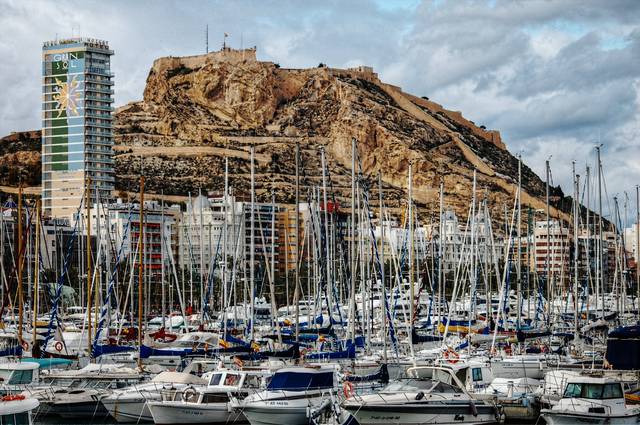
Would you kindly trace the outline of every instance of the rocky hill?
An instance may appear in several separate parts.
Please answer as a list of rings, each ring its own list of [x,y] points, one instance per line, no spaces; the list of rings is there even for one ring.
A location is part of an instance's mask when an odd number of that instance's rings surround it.
[[[518,160],[506,150],[498,131],[489,131],[427,99],[405,93],[398,87],[383,83],[370,68],[336,69],[323,66],[311,69],[285,69],[274,63],[258,61],[254,50],[226,50],[198,56],[160,58],[155,61],[148,75],[143,100],[120,107],[115,113],[116,157],[116,186],[119,191],[136,192],[140,174],[145,173],[147,191],[182,196],[199,190],[221,191],[223,183],[224,158],[229,157],[230,181],[236,193],[247,193],[249,185],[249,148],[255,145],[258,199],[270,200],[272,192],[280,202],[292,202],[295,167],[295,145],[300,144],[305,187],[321,183],[320,151],[325,150],[332,190],[345,203],[350,193],[351,141],[355,137],[364,174],[373,178],[381,171],[387,203],[401,209],[406,194],[408,165],[414,163],[414,197],[423,215],[437,211],[439,183],[443,180],[446,203],[462,217],[467,217],[471,194],[473,171],[477,169],[479,197],[487,199],[497,221],[502,220],[504,204],[511,208],[516,188]],[[523,164],[523,202],[535,209],[544,209],[544,182]],[[569,204],[555,188],[556,206],[562,211]],[[0,174],[5,183],[15,184],[15,178],[6,180],[5,174]],[[554,208],[552,213],[567,217]]]

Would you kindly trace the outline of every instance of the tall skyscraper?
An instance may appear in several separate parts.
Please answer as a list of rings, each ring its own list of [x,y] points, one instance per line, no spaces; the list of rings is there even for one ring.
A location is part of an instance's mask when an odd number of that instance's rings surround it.
[[[75,214],[85,193],[88,181],[92,203],[98,198],[110,201],[114,185],[112,121],[113,85],[113,75],[110,70],[110,57],[114,54],[106,41],[83,38],[74,38],[43,43],[42,82],[43,86],[42,119],[42,198],[43,212],[46,216],[59,217],[69,217]]]

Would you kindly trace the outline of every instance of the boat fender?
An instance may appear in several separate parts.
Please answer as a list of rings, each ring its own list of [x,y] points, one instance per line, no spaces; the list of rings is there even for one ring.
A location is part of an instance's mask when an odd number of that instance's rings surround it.
[[[470,401],[469,408],[470,406],[470,410],[474,417],[478,416],[478,411],[474,401]]]
[[[415,400],[418,401],[423,399],[425,394],[423,394],[425,393],[421,391],[417,393],[415,397]]]
[[[26,341],[22,341],[21,345],[23,349],[24,351],[25,349],[25,351],[29,349],[29,345]]]

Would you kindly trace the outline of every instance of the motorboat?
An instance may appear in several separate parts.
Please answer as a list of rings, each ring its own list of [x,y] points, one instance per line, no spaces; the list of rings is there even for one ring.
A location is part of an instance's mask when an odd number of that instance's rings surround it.
[[[640,423],[640,407],[627,407],[622,384],[619,380],[607,377],[577,376],[568,379],[561,399],[549,409],[541,409],[541,417],[550,425],[559,425],[580,423],[601,424],[635,424]]]
[[[190,373],[165,371],[157,375],[149,382],[138,384],[122,389],[115,390],[110,394],[102,399],[102,404],[112,417],[119,423],[128,423],[153,422],[149,407],[149,403],[154,401],[161,400],[162,393],[181,392],[186,388],[205,385],[207,381]]]
[[[357,422],[362,425],[397,424],[455,424],[463,422],[467,424],[482,424],[497,423],[499,418],[497,407],[489,402],[476,399],[464,389],[464,385],[450,368],[430,366],[411,367],[407,371],[408,378],[395,380],[377,393],[359,396],[354,394],[342,403],[342,407],[353,415]]]
[[[33,416],[32,412],[39,407],[39,401],[34,398],[30,398],[23,395],[13,395],[7,394],[0,398],[0,424],[23,425],[32,425],[33,421]]]
[[[186,422],[193,424],[198,424],[246,422],[244,414],[240,411],[235,411],[230,408],[231,399],[243,400],[249,395],[259,389],[264,378],[271,374],[267,371],[259,371],[219,370],[211,375],[207,386],[198,388],[190,387],[181,392],[176,392],[158,401],[149,401],[148,406],[154,422],[158,425],[182,424]]]
[[[235,411],[243,413],[252,425],[274,425],[278,424],[297,425],[307,425],[309,421],[309,412],[318,407],[326,400],[336,396],[338,389],[336,368],[330,365],[314,368],[301,366],[278,369],[273,375],[264,390],[248,396],[243,400],[233,398],[231,404]]]

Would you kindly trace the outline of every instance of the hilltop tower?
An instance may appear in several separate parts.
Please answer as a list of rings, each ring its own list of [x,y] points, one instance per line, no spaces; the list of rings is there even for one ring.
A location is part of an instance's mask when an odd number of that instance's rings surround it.
[[[106,41],[84,38],[74,38],[43,43],[42,64],[42,201],[44,215],[52,217],[70,217],[75,214],[85,193],[86,182],[91,181],[90,189],[92,204],[99,198],[104,201],[111,200],[114,183],[112,118],[113,106],[113,75],[110,70],[110,59],[113,53]]]

